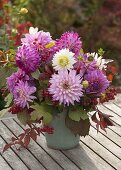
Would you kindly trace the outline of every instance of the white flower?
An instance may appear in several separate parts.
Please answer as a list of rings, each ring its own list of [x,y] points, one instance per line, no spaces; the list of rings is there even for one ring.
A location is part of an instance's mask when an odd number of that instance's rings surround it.
[[[65,69],[69,70],[72,69],[74,64],[76,61],[74,57],[74,53],[70,52],[69,49],[63,49],[61,50],[54,55],[53,57],[52,64],[55,70],[67,70]]]
[[[36,34],[38,32],[38,28],[36,27],[37,28],[31,27],[29,29],[29,33],[32,34]]]
[[[102,70],[102,69],[107,67],[106,64],[108,64],[108,63],[113,61],[114,60],[107,59],[103,59],[102,56],[98,56],[98,53],[94,53],[96,52],[92,53],[88,53],[88,55],[92,56],[96,62],[97,66]]]

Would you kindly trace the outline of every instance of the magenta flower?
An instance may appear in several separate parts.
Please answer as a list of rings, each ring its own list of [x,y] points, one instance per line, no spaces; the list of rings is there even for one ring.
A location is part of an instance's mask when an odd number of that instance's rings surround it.
[[[14,91],[14,100],[15,104],[21,108],[25,108],[25,107],[29,108],[29,102],[33,102],[34,98],[35,99],[37,98],[32,94],[36,92],[36,87],[32,86],[29,84],[28,83],[28,82],[19,81],[19,82],[15,88]]]
[[[25,38],[20,39],[22,40],[22,44],[24,44],[28,45],[32,47],[35,47],[39,52],[41,56],[41,62],[46,62],[51,59],[54,53],[54,49],[53,47],[47,48],[46,45],[50,44],[48,43],[52,43],[54,42],[51,37],[51,36],[49,32],[38,31],[40,32],[36,32],[33,34],[25,34]]]
[[[103,71],[97,70],[93,71],[88,72],[88,73],[85,77],[85,81],[86,79],[89,83],[89,86],[86,90],[87,93],[93,93],[97,95],[99,95],[104,92],[105,92],[105,91],[109,86],[110,83],[109,82],[106,77],[102,72]]]
[[[74,53],[76,57],[80,54],[80,50],[82,46],[82,42],[80,40],[78,33],[70,32],[66,32],[60,37],[61,38],[57,40],[56,45],[55,45],[58,51],[64,48],[68,48],[70,51]]]
[[[81,80],[79,75],[76,75],[76,71],[74,70],[72,70],[69,72],[66,70],[62,71],[59,71],[58,74],[53,74],[52,77],[49,82],[50,82],[51,85],[50,86],[48,90],[49,92],[52,96],[54,101],[59,101],[61,105],[63,103],[65,106],[67,103],[68,107],[69,105],[70,104],[74,105],[74,101],[75,101],[79,102],[80,100],[81,95],[82,97],[82,89]]]
[[[37,48],[37,49],[41,49],[42,48],[46,45],[52,41],[53,41],[49,32],[38,31],[40,32],[36,32],[35,34],[25,34],[25,38],[23,38],[21,39],[22,43],[23,44],[33,46]]]
[[[13,93],[13,91],[15,87],[19,81],[19,80],[28,81],[30,80],[30,78],[25,72],[20,69],[18,71],[14,73],[9,77],[7,79],[7,86],[11,93]]]
[[[26,72],[26,73],[30,73],[36,71],[36,70],[40,65],[40,60],[41,60],[40,56],[38,52],[35,48],[28,46],[24,45],[20,47],[19,47],[17,52],[16,55],[16,63],[19,67],[20,68]]]

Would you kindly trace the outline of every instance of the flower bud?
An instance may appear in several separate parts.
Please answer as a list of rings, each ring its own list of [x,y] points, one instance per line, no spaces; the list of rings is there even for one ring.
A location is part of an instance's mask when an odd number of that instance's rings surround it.
[[[106,94],[105,93],[101,93],[101,97],[104,98],[106,97]]]
[[[82,83],[84,89],[85,87],[85,89],[89,86],[89,82],[86,80],[85,79]]]
[[[55,42],[54,41],[50,42],[50,43],[45,45],[45,48],[50,48],[54,46],[55,44]]]
[[[28,13],[28,10],[25,8],[21,8],[20,10],[20,14],[24,14]]]
[[[78,60],[81,61],[83,60],[83,58],[80,54],[80,56],[78,56]]]

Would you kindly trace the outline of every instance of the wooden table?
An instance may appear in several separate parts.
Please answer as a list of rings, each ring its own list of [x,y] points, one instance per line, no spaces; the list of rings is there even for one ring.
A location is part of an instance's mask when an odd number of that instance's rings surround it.
[[[18,151],[14,148],[9,149],[8,151],[3,154],[0,154],[0,170],[38,170],[121,170],[121,95],[119,95],[117,100],[99,107],[105,113],[115,116],[111,118],[116,126],[107,128],[107,134],[101,131],[98,134],[93,123],[90,130],[90,135],[86,137],[80,137],[80,144],[76,149],[64,151],[60,150],[58,151],[47,148],[45,138],[43,134],[38,138],[37,142],[32,141],[28,149],[27,150],[23,149],[20,151]],[[17,135],[21,133],[23,127],[22,126],[15,117],[9,117],[3,118],[0,122],[0,151],[2,151],[4,144],[10,142],[11,136]]]

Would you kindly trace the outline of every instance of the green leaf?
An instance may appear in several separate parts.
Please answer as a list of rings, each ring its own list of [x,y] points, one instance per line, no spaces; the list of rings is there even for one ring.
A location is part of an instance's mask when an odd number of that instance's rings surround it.
[[[10,93],[5,97],[5,101],[6,103],[4,107],[6,108],[9,107],[12,102],[13,98],[11,94]]]
[[[75,110],[74,106],[73,108],[70,108],[69,113],[69,118],[75,121],[78,121],[79,123],[80,119],[84,119],[82,120],[88,119],[88,116],[86,111],[84,110],[82,110],[84,109],[79,106],[77,106]]]
[[[30,119],[30,115],[27,113],[25,112],[27,111],[22,111],[24,112],[19,112],[17,115],[17,117],[22,124],[25,125],[27,124]]]
[[[33,111],[31,114],[31,120],[34,121],[40,118],[40,114],[37,113],[39,112]],[[42,117],[42,116],[41,115],[41,117]]]
[[[76,135],[79,134],[77,135],[84,136],[84,137],[89,134],[90,124],[89,118],[84,120],[82,119],[81,118],[79,122],[78,122],[71,119],[70,119],[68,115],[67,116],[65,122],[67,127]]]
[[[0,70],[0,88],[4,87],[5,85],[6,87],[6,78],[10,76],[10,75],[16,71],[16,68],[6,67],[8,66],[4,67],[1,67]]]
[[[0,118],[1,118],[7,113],[10,108],[7,108],[0,111]]]
[[[51,114],[53,110],[53,106],[47,105],[47,104],[43,102],[43,103],[40,104],[36,103],[34,104],[36,105],[32,105],[31,108],[35,109],[34,110],[31,115],[31,120],[34,120],[39,119],[43,117],[43,120],[44,124],[49,124],[52,120],[52,114]]]
[[[98,48],[98,54],[101,56],[103,56],[105,52],[101,47],[99,50]]]
[[[32,73],[32,77],[38,80],[40,75],[40,71],[37,69],[36,71]]]

